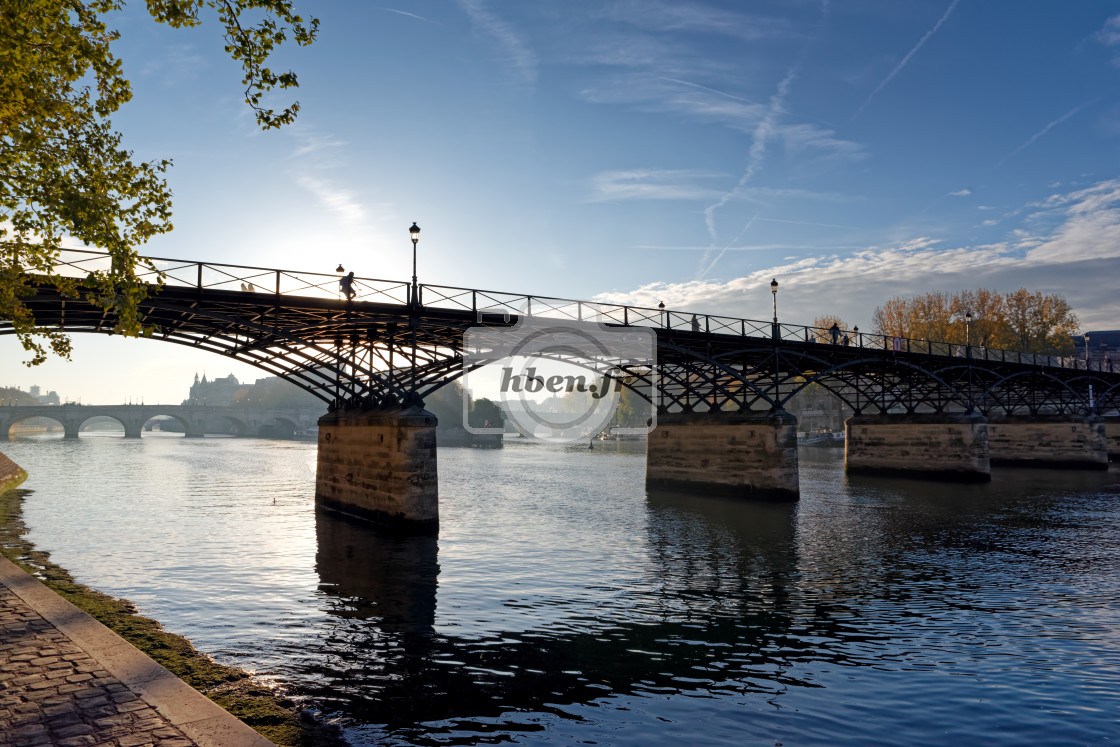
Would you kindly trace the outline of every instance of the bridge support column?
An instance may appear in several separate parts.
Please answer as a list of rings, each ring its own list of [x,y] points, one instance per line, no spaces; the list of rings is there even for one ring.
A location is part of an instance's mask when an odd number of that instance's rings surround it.
[[[329,413],[319,419],[316,501],[319,506],[388,526],[404,532],[433,533],[438,530],[438,491],[436,464],[436,417],[418,406],[392,410],[344,411]]]
[[[994,416],[989,417],[989,439],[992,464],[1063,469],[1108,469],[1109,443],[1107,436],[1105,419],[1097,416],[1045,415],[1011,416]]]
[[[915,415],[855,415],[846,420],[845,469],[850,474],[891,475],[960,482],[985,482],[991,480],[987,422],[980,414],[919,414]]]
[[[727,413],[659,413],[656,427],[648,437],[646,482],[649,487],[736,497],[775,500],[798,500],[799,490],[796,434],[796,418],[786,413]]]
[[[1120,417],[1105,417],[1105,424],[1108,455],[1111,462],[1120,462]]]
[[[67,422],[63,422],[64,432],[64,439],[75,439],[79,438],[79,433],[81,425],[80,421],[76,423]]]
[[[0,452],[0,493],[1,493],[19,486],[28,476],[26,472],[4,454]]]

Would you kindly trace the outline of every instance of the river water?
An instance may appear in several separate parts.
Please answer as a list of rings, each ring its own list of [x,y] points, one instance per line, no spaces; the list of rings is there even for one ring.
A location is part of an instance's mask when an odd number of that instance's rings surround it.
[[[2,449],[31,473],[24,510],[30,540],[87,585],[123,597],[218,659],[286,684],[341,724],[354,745],[580,744],[625,745],[1110,744],[1120,738],[1120,474],[996,470],[991,484],[963,486],[844,476],[841,451],[801,450],[802,499],[795,505],[764,505],[645,491],[642,445],[585,447],[515,444],[501,450],[440,449],[441,527],[438,538],[393,538],[313,510],[315,444],[244,439],[118,438],[86,435],[78,440],[13,441]]]

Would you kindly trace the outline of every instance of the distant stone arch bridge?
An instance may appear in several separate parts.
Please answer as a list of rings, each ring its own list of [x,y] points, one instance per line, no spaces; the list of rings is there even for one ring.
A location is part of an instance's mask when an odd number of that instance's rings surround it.
[[[648,441],[647,480],[653,486],[694,488],[763,497],[794,498],[798,495],[796,424],[784,407],[795,394],[815,382],[836,394],[858,414],[848,422],[846,463],[849,471],[898,472],[939,478],[989,479],[991,461],[1107,469],[1109,435],[1104,417],[1120,416],[1120,374],[1098,361],[846,331],[847,344],[840,344],[824,330],[798,325],[651,308],[364,278],[355,278],[353,299],[341,298],[337,275],[154,258],[163,285],[139,305],[144,323],[154,328],[153,338],[232,357],[285,379],[322,399],[330,412],[320,420],[317,500],[324,506],[365,517],[434,527],[438,515],[435,461],[435,418],[422,409],[424,397],[464,374],[464,333],[473,328],[509,328],[524,318],[600,322],[617,331],[643,327],[654,335],[656,353],[647,361],[618,362],[634,389],[654,401],[657,425]],[[70,332],[113,333],[113,316],[42,281],[27,303],[41,325]],[[105,253],[66,249],[59,269],[77,278],[110,264]],[[12,333],[11,325],[0,321],[0,334]]]
[[[118,421],[124,429],[126,438],[140,438],[145,425],[154,418],[162,416],[173,418],[179,423],[187,437],[202,437],[208,433],[244,436],[290,438],[298,431],[309,429],[316,424],[319,414],[303,410],[278,410],[192,405],[183,406],[130,404],[120,405],[89,405],[66,404],[52,405],[0,406],[0,441],[8,440],[12,427],[33,418],[49,418],[62,426],[65,438],[77,438],[84,424],[96,417],[107,417]]]

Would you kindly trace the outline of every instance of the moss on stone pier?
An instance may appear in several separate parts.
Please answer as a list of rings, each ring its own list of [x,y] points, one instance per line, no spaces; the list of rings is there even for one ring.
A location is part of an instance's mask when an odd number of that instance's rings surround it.
[[[283,747],[344,747],[346,743],[335,728],[316,720],[280,691],[255,683],[247,672],[218,663],[195,649],[188,639],[165,631],[157,621],[136,614],[136,609],[129,601],[109,596],[76,582],[68,571],[51,561],[48,553],[37,550],[25,539],[26,527],[22,519],[22,503],[26,490],[0,491],[0,553],[36,577],[44,584],[100,622],[274,743]]]

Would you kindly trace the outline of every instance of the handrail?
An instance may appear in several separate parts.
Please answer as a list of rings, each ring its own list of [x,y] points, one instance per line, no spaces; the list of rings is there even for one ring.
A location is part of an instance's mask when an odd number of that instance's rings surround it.
[[[841,329],[834,342],[829,329],[675,310],[448,286],[419,284],[419,301],[426,308],[466,310],[508,316],[523,315],[579,321],[594,321],[627,326],[642,326],[685,332],[699,332],[811,344],[842,345],[842,337],[849,338],[846,347],[1036,365],[1064,368],[1105,371],[1105,361],[1086,359],[884,335]],[[217,289],[287,296],[341,299],[339,275],[156,257],[148,257],[157,272],[141,267],[136,276],[143,281],[161,279],[165,285],[202,289]],[[406,281],[354,277],[354,300],[409,304],[410,284]],[[109,253],[80,249],[61,249],[54,270],[60,276],[83,277],[93,270],[108,270],[111,264]]]

